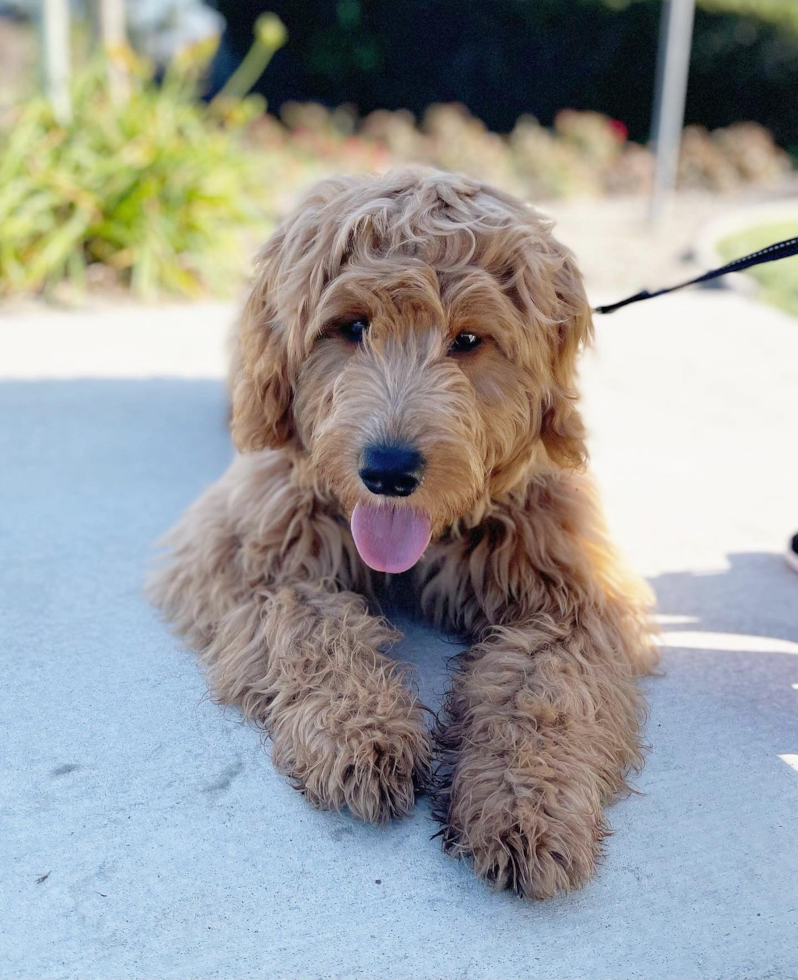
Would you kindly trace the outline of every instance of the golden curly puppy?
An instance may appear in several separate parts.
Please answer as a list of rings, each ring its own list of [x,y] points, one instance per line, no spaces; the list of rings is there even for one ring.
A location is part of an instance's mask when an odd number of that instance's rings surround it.
[[[275,763],[321,808],[347,808],[363,820],[380,822],[410,811],[417,788],[430,787],[447,851],[470,859],[477,874],[527,896],[543,898],[577,886],[591,875],[607,829],[602,807],[624,788],[627,771],[640,763],[642,698],[633,679],[654,665],[645,589],[626,574],[607,538],[595,492],[584,468],[585,448],[574,386],[576,353],[591,335],[591,314],[573,258],[551,235],[550,222],[513,198],[468,178],[411,170],[386,175],[330,179],[318,185],[267,243],[242,321],[233,388],[233,437],[241,454],[169,534],[169,558],[152,581],[153,598],[203,659],[214,694],[269,731]],[[409,578],[419,609],[431,622],[471,638],[433,736],[424,725],[425,712],[387,652],[396,635],[377,612],[388,574]]]

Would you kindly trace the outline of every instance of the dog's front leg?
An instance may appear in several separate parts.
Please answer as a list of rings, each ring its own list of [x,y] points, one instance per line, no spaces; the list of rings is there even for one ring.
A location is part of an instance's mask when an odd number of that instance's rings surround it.
[[[383,621],[369,614],[364,599],[354,593],[332,591],[315,584],[299,583],[275,589],[257,590],[223,617],[203,658],[209,665],[211,686],[222,701],[239,705],[247,717],[264,727],[272,738],[274,764],[294,779],[311,802],[324,809],[347,807],[354,815],[373,823],[411,811],[415,787],[424,782],[429,768],[429,740],[420,703],[402,681],[397,665],[381,652],[396,636]]]
[[[484,640],[465,654],[463,668],[454,682],[440,735],[444,752],[443,782],[437,804],[447,850],[470,859],[477,874],[527,897],[546,898],[578,886],[591,876],[607,829],[602,806],[624,787],[627,771],[640,762],[639,728],[641,699],[626,658],[614,652],[613,626],[586,608],[568,625],[555,624],[549,616],[487,630]]]

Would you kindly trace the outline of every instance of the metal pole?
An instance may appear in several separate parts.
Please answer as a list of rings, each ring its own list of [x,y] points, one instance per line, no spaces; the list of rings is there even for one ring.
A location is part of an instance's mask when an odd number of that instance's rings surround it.
[[[95,0],[100,39],[108,65],[109,84],[112,98],[117,102],[125,101],[129,94],[129,80],[126,68],[127,45],[125,0]]]
[[[656,166],[649,215],[651,223],[659,222],[667,213],[676,184],[679,151],[683,126],[694,18],[695,0],[663,0],[657,67],[657,81],[652,131],[656,155]]]
[[[69,0],[42,0],[41,13],[41,53],[45,93],[50,102],[57,119],[62,123],[68,122],[71,117],[70,78],[70,25]]]

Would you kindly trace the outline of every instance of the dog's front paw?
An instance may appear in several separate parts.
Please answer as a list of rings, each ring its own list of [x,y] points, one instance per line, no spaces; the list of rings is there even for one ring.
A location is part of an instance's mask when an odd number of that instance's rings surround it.
[[[271,731],[274,747],[273,759],[280,769],[290,775],[310,802],[322,809],[347,809],[357,817],[370,823],[382,823],[392,818],[409,814],[414,804],[416,791],[427,783],[430,767],[430,744],[420,707],[408,698],[392,701],[389,705],[347,704],[344,700],[329,702],[322,707],[313,698],[291,715],[291,725],[274,724]]]
[[[508,769],[499,757],[486,757],[469,759],[469,767],[456,770],[447,797],[448,807],[444,817],[443,842],[447,852],[470,861],[476,874],[492,883],[498,889],[509,889],[526,898],[546,899],[579,887],[592,876],[607,830],[601,811],[586,807],[577,792],[570,792],[567,783],[559,783],[551,772],[546,779],[525,769]]]

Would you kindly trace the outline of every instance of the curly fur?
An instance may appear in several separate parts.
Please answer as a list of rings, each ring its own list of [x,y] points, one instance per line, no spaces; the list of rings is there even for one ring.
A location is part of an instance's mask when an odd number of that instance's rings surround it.
[[[313,802],[377,822],[409,812],[419,787],[430,786],[446,849],[471,861],[477,874],[528,897],[544,898],[577,886],[592,875],[607,828],[603,808],[626,784],[627,773],[641,764],[640,727],[645,707],[634,679],[654,666],[646,588],[627,573],[608,539],[589,473],[575,387],[576,354],[591,337],[591,313],[572,255],[553,238],[548,220],[511,197],[467,178],[413,170],[376,177],[343,177],[320,183],[267,243],[244,315],[232,368],[233,436],[240,451],[227,473],[191,508],[166,540],[168,556],[151,581],[151,596],[205,664],[214,695],[266,729],[273,742],[273,760]],[[367,568],[358,556],[347,520],[367,492],[357,475],[362,446],[376,438],[412,440],[428,461],[424,481],[408,502],[430,515],[434,540],[408,576],[422,612],[431,622],[471,637],[433,733],[425,728],[423,708],[388,653],[397,635],[375,611],[385,576]],[[333,325],[350,315],[367,315],[370,325],[364,344],[355,347],[336,332]],[[484,338],[474,353],[452,357],[450,339],[467,330]]]

